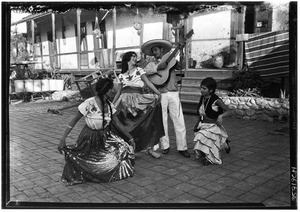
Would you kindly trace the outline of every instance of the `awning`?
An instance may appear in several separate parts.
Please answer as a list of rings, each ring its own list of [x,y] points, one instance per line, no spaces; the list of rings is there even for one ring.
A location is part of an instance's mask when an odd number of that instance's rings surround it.
[[[261,33],[249,34],[249,39],[245,43],[246,61],[249,69],[256,71],[258,73],[263,77],[273,77],[288,76],[289,74],[289,31],[274,31],[276,32]]]
[[[37,19],[51,14],[52,13],[46,12],[45,13],[39,14],[30,15],[26,17],[25,17],[22,19],[18,21],[11,24],[11,26],[19,24],[25,22]]]

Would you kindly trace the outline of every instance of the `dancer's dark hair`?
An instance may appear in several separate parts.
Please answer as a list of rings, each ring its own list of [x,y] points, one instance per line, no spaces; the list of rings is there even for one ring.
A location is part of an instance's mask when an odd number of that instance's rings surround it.
[[[217,87],[217,84],[215,80],[211,77],[206,77],[208,78],[203,79],[201,82],[200,86],[204,86],[208,88],[210,90],[212,90],[212,94],[213,92],[214,94]]]
[[[104,130],[105,122],[105,109],[104,111],[105,104],[103,96],[111,89],[113,88],[114,84],[113,85],[113,80],[110,78],[99,78],[99,79],[96,84],[96,91],[99,98],[101,102],[102,107],[103,123],[103,128]],[[112,111],[111,106],[108,100],[106,100],[108,105],[110,109],[111,115],[112,113]]]
[[[122,68],[121,73],[124,73],[128,71],[128,61],[130,61],[132,56],[136,56],[138,55],[134,52],[132,51],[128,51],[130,52],[127,52],[123,55],[122,60]]]

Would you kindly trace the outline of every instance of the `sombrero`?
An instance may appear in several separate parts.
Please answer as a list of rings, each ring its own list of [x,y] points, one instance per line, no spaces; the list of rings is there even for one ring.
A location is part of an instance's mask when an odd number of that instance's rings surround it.
[[[164,55],[172,49],[172,43],[170,41],[162,39],[155,39],[153,40],[148,41],[141,46],[141,49],[144,54],[148,55],[153,56],[152,50],[151,49],[156,46],[163,47],[164,51]]]

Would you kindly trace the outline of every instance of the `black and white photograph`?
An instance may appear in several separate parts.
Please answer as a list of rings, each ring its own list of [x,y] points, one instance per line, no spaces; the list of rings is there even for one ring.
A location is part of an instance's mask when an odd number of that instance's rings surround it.
[[[60,1],[46,2],[30,1],[2,1],[2,209],[217,209],[297,209],[297,14],[297,1],[262,1]]]

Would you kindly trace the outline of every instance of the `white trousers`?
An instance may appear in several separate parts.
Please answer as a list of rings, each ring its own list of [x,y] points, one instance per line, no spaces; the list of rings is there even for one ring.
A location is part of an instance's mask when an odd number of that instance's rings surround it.
[[[166,93],[162,93],[161,96],[162,114],[163,116],[163,123],[165,135],[160,140],[160,148],[164,150],[170,147],[170,142],[168,132],[168,112],[173,123],[175,132],[177,149],[179,151],[187,150],[186,131],[185,123],[181,104],[179,97],[179,92],[168,92]],[[153,149],[157,149],[157,144],[155,148]]]

